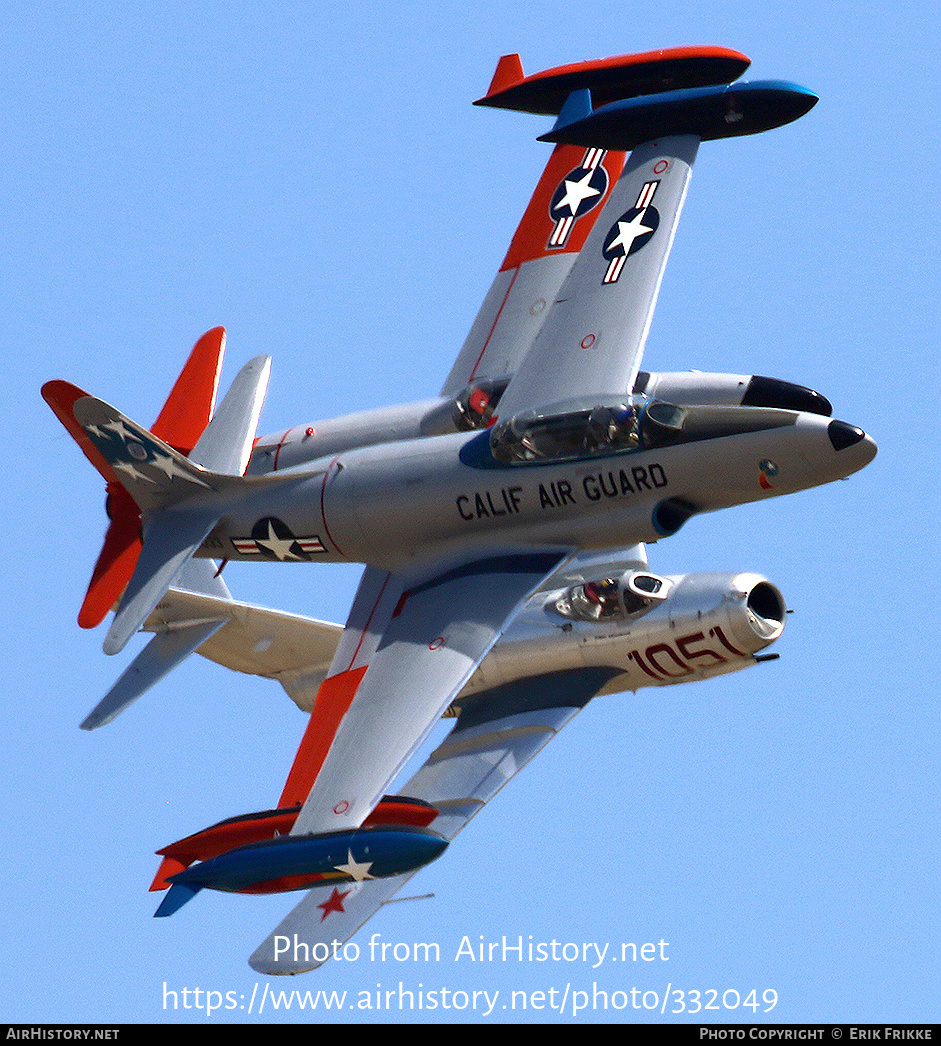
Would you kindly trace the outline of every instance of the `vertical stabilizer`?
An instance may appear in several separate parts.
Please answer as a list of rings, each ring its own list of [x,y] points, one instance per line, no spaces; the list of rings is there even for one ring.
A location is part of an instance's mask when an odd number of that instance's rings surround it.
[[[63,382],[50,383],[43,392],[93,464],[128,495],[143,520],[143,545],[103,645],[106,653],[118,653],[145,620],[168,587],[172,585],[229,503],[220,494],[230,475],[239,475],[248,459],[270,371],[270,360],[262,355],[244,366],[192,453],[216,467],[209,472],[108,405]],[[142,661],[143,679],[149,685],[196,647],[183,642],[157,644]],[[118,703],[125,708],[129,695],[124,691]],[[208,637],[192,629],[192,640]]]
[[[52,381],[43,386],[43,396],[86,455],[106,480],[109,523],[104,542],[78,616],[78,624],[84,628],[95,628],[118,600],[133,574],[141,548],[141,523],[139,510],[114,473],[76,422],[71,409],[75,401],[76,388],[64,382]],[[205,333],[197,342],[154,424],[152,432],[180,453],[189,454],[212,416],[225,347],[226,329],[218,327]]]

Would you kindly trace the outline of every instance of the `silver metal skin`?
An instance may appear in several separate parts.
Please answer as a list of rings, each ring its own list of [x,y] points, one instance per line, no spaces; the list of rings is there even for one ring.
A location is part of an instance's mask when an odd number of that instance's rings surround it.
[[[486,427],[490,415],[482,422],[468,424],[466,415],[456,405],[492,379],[480,378],[450,396],[364,411],[296,426],[258,438],[253,447],[245,475],[254,476],[309,465],[314,461],[358,448]],[[757,383],[773,383],[777,396],[767,394],[759,405],[795,410],[795,400],[819,402],[816,412],[829,415],[831,408],[825,398],[805,387],[781,380],[742,375],[689,371],[682,372],[643,373],[639,378],[643,386],[633,391],[681,405],[702,404],[741,406]],[[499,395],[492,406],[499,408]]]
[[[355,561],[386,570],[404,570],[416,557],[441,562],[495,547],[592,549],[655,541],[671,532],[669,517],[658,517],[656,510],[666,502],[685,504],[690,515],[791,493],[840,479],[864,467],[876,455],[875,443],[863,433],[855,443],[836,449],[830,435],[832,421],[815,414],[775,411],[765,408],[725,408],[730,424],[757,424],[766,413],[771,427],[673,446],[542,464],[497,465],[484,445],[486,434],[458,434],[363,448],[311,463],[311,475],[280,472],[280,484],[245,498],[226,513],[200,548],[203,555],[259,561],[258,553],[240,554],[237,549],[261,518],[280,519],[296,538],[317,534],[324,551],[302,557],[285,552],[281,561]],[[475,440],[480,447],[479,466],[465,464]],[[691,416],[708,411],[691,407]]]
[[[829,400],[802,386],[750,375],[649,374],[639,367],[700,141],[787,123],[813,105],[806,90],[772,84],[791,116],[766,112],[768,92],[739,92],[734,113],[709,103],[717,123],[690,133],[691,95],[595,111],[586,90],[571,98],[551,137],[601,126],[612,141],[656,115],[656,129],[625,158],[583,138],[539,190],[552,206],[530,210],[438,397],[293,428],[253,441],[269,370],[266,356],[245,365],[188,457],[110,406],[65,383],[51,383],[55,411],[107,482],[121,484],[140,512],[142,547],[103,645],[117,654],[141,627],[157,633],[83,724],[90,729],[105,724],[193,650],[234,669],[278,678],[310,719],[278,806],[298,811],[291,837],[358,829],[443,714],[458,716],[453,731],[403,788],[438,809],[433,830],[449,841],[594,695],[708,678],[752,665],[784,629],[785,604],[776,587],[756,573],[661,575],[651,572],[643,546],[674,534],[694,515],[800,491],[849,476],[873,460],[876,444],[860,428],[832,418]],[[345,628],[234,602],[209,558],[277,563],[354,562],[366,565]],[[411,873],[377,882],[357,881],[339,897],[331,884],[315,887],[254,953],[250,964],[266,974],[297,973],[324,961],[283,957],[285,938],[344,941],[408,880]],[[580,246],[565,250],[561,231],[583,221]]]

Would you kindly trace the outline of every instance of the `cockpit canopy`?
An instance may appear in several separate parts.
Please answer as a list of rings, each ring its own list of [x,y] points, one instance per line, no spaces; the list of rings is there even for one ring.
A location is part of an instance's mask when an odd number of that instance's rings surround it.
[[[641,615],[666,598],[673,584],[669,579],[643,571],[629,571],[619,575],[592,580],[567,588],[555,602],[554,609],[563,616],[586,621],[622,620]]]
[[[498,461],[506,464],[534,461],[557,461],[645,449],[663,444],[656,438],[662,429],[680,432],[687,411],[683,408],[660,401],[649,401],[641,396],[629,396],[596,401],[572,401],[518,414],[494,426],[490,439],[491,452]]]
[[[636,395],[587,401],[574,400],[522,412],[494,425],[490,434],[490,450],[495,460],[503,464],[546,463],[645,450],[793,424],[797,416],[795,412],[771,408],[704,405],[681,406]]]

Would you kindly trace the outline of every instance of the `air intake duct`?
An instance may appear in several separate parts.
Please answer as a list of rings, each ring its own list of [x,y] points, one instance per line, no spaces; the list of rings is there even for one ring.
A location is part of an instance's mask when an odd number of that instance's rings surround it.
[[[652,522],[655,529],[660,536],[670,536],[676,533],[680,528],[697,510],[685,501],[677,498],[663,500],[655,508],[652,515]]]

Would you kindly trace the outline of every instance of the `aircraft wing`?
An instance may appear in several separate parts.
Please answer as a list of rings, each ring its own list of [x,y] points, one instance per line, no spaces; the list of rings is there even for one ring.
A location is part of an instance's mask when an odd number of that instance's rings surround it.
[[[327,674],[343,631],[342,626],[233,600],[229,595],[215,596],[198,591],[170,588],[144,626],[144,630],[167,636],[204,622],[217,621],[222,626],[198,646],[197,653],[231,670],[276,680],[303,711],[311,712],[317,690]],[[192,561],[190,566],[206,561]]]
[[[606,669],[582,669],[523,679],[468,698],[452,732],[401,790],[403,794],[432,803],[440,812],[431,827],[449,840],[454,838],[486,803],[547,744],[609,680]],[[384,879],[312,888],[250,957],[250,966],[264,974],[298,974],[318,967],[347,940],[418,873]]]
[[[501,400],[498,408],[502,417],[575,397],[629,393],[636,377],[700,139],[696,135],[674,135],[635,147],[572,267],[547,312],[546,317]]]
[[[476,380],[514,375],[547,317],[549,303],[553,302],[623,166],[626,153],[562,144],[555,147],[511,242],[510,247],[441,392],[450,398]]]
[[[407,577],[366,568],[329,673],[317,695],[310,720],[278,806],[303,805],[291,834],[319,833],[360,826],[409,757],[413,754],[532,592],[568,558],[565,550],[522,553],[504,552]]]
[[[450,398],[478,379],[508,377],[514,375],[545,323],[576,258],[594,225],[601,224],[602,208],[624,165],[627,145],[570,138],[561,132],[550,140],[558,142],[513,238],[506,257],[441,393]],[[474,104],[531,113],[568,115],[570,95],[590,96],[589,108],[624,99],[643,100],[653,92],[676,91],[731,83],[746,70],[751,61],[739,52],[717,47],[688,47],[595,60],[549,69],[525,76],[519,54],[502,56],[486,95]],[[666,225],[659,234],[661,242],[669,231]],[[637,194],[625,205],[635,205]]]

